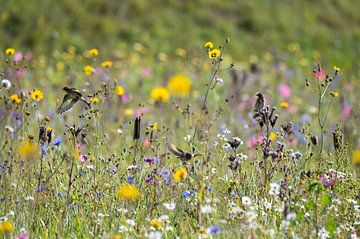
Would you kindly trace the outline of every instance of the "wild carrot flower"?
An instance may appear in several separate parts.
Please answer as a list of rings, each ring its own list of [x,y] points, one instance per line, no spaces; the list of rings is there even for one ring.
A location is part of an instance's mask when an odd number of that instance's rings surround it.
[[[118,189],[117,194],[118,199],[124,201],[133,201],[139,198],[140,194],[139,190],[134,185],[128,184],[124,184],[126,185],[123,185]]]
[[[21,158],[24,158],[29,159],[33,157],[38,153],[38,149],[36,145],[29,141],[25,141],[21,143],[20,144],[18,148],[19,154]]]
[[[5,50],[5,54],[9,56],[10,56],[14,55],[16,51],[15,50],[14,48],[8,48]]]
[[[117,85],[117,87],[116,85],[114,90],[117,95],[122,96],[124,93],[124,88],[121,86]]]
[[[3,79],[1,82],[1,87],[6,88],[4,89],[9,89],[11,86],[11,82],[7,79]]]
[[[209,41],[205,43],[204,46],[205,47],[209,49],[211,49],[215,46],[214,45],[211,41]]]
[[[156,228],[157,229],[162,228],[162,222],[160,220],[156,219],[152,219],[150,222],[150,225]]]
[[[87,65],[83,68],[84,74],[89,76],[90,75],[94,72],[94,68],[92,66],[88,65]]]
[[[108,68],[110,68],[112,66],[113,62],[108,60],[109,61],[105,61],[101,63],[101,67]]]
[[[352,153],[352,162],[355,164],[360,164],[360,149],[356,150]]]
[[[213,49],[212,51],[211,49],[208,53],[209,58],[214,59],[216,59],[220,56],[221,52],[219,49]]]
[[[181,168],[175,171],[174,175],[173,175],[175,180],[178,181],[180,181],[186,178],[188,174],[186,168],[182,167],[184,168]]]
[[[186,97],[189,95],[191,88],[191,83],[190,79],[186,76],[178,74],[179,75],[175,75],[170,78],[168,84],[168,88],[171,94],[178,97]]]
[[[10,234],[10,233],[14,232],[14,224],[13,226],[12,222],[8,221],[2,221],[4,222],[0,222],[0,234]]]
[[[100,101],[100,99],[96,97],[93,97],[91,100],[91,104],[95,105],[99,103]]]
[[[37,101],[41,101],[43,99],[44,95],[42,91],[35,89],[37,90],[34,90],[31,94],[32,99]]]
[[[10,99],[13,103],[20,104],[21,102],[21,98],[18,98],[20,97],[16,94],[12,94],[10,97]]]
[[[162,87],[156,87],[154,88],[153,88],[150,95],[153,100],[159,102],[167,102],[169,99],[169,93],[167,89],[168,88]]]

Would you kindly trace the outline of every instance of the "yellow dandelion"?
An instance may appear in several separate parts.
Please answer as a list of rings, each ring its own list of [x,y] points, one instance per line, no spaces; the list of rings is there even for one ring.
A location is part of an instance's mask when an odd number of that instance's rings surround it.
[[[155,132],[157,130],[158,124],[157,122],[154,122],[152,126],[152,128]]]
[[[211,49],[208,53],[209,58],[214,59],[216,59],[220,56],[221,52],[219,49],[213,49],[212,51]]]
[[[9,97],[11,101],[15,104],[16,102],[16,104],[20,104],[21,102],[21,98],[18,98],[20,97],[16,94],[13,94]]]
[[[90,75],[94,72],[94,68],[92,66],[88,65],[87,65],[83,68],[84,74],[89,76]]]
[[[132,116],[133,112],[133,110],[129,108],[127,108],[127,110],[126,108],[124,112],[125,116],[129,117]]]
[[[179,75],[175,75],[170,78],[168,83],[168,87],[170,94],[179,97],[188,97],[191,89],[191,82],[189,78],[187,76],[178,74]]]
[[[44,95],[42,91],[35,89],[31,94],[32,99],[36,101],[41,101],[44,97]]]
[[[88,50],[86,55],[91,57],[95,57],[99,55],[99,50],[95,48]]]
[[[206,48],[211,49],[215,46],[214,45],[211,41],[209,41],[205,43],[204,46]]]
[[[0,234],[9,234],[14,232],[14,224],[13,226],[12,222],[8,221],[2,221],[4,222],[0,222]]]
[[[91,104],[95,105],[99,103],[100,101],[100,99],[96,97],[93,97],[91,100]]]
[[[173,176],[176,181],[180,181],[186,178],[188,174],[186,168],[182,167],[184,168],[177,169],[174,174]]]
[[[36,145],[29,141],[24,141],[20,143],[18,147],[18,151],[21,158],[28,159],[29,159],[36,156],[37,155],[39,151]]]
[[[156,219],[152,219],[150,222],[150,225],[156,228],[157,229],[162,228],[162,222],[160,220]]]
[[[154,88],[153,88],[150,95],[153,100],[159,102],[167,102],[169,99],[169,93],[167,89],[168,88],[162,87],[156,87]]]
[[[5,54],[9,56],[10,56],[14,55],[16,51],[15,50],[14,48],[8,48],[5,50]]]
[[[352,153],[352,162],[355,164],[360,164],[360,149],[356,150]]]
[[[117,87],[116,85],[114,90],[117,95],[122,96],[124,93],[124,88],[123,87],[118,85]]]
[[[335,92],[331,92],[330,95],[333,97],[338,97],[340,94],[338,92],[334,91]]]
[[[119,234],[116,234],[112,236],[111,239],[120,239],[121,238]]]
[[[109,61],[105,61],[101,63],[101,67],[108,68],[112,67],[113,63],[114,62],[107,60]]]
[[[281,108],[287,109],[289,107],[289,103],[285,102],[281,102],[280,105]]]
[[[140,194],[138,188],[130,184],[126,184],[124,185],[123,185],[118,189],[117,194],[118,199],[124,201],[133,201],[139,198]]]
[[[277,137],[276,133],[272,132],[269,134],[269,138],[274,142],[275,141]]]

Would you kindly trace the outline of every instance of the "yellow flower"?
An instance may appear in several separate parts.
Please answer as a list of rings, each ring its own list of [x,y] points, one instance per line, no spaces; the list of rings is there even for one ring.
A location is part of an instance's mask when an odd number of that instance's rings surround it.
[[[329,94],[333,97],[338,97],[339,95],[339,93],[335,91],[333,92],[332,92]]]
[[[274,142],[275,141],[277,137],[276,133],[272,132],[269,134],[269,138]]]
[[[100,99],[96,97],[93,97],[91,100],[91,104],[94,104],[95,105],[99,103],[100,101]]]
[[[151,94],[150,94],[152,99],[159,102],[167,102],[169,99],[169,93],[167,89],[168,88],[162,87],[156,87],[152,89]]]
[[[120,239],[121,238],[119,234],[116,234],[112,236],[111,239]]]
[[[184,168],[181,168],[175,171],[174,175],[173,176],[176,181],[180,181],[186,178],[188,174],[186,168],[182,167]]]
[[[42,91],[35,89],[31,94],[32,99],[37,101],[41,101],[44,97],[44,95]]]
[[[88,65],[86,65],[83,69],[83,70],[85,74],[86,75],[90,75],[94,72],[94,68],[92,66]]]
[[[108,68],[110,68],[112,66],[113,62],[111,61],[105,61],[101,63],[101,67]]]
[[[8,221],[2,221],[4,222],[0,222],[0,234],[8,234],[14,232],[14,224],[13,226],[12,222]]]
[[[210,50],[208,53],[209,58],[214,59],[218,58],[220,56],[221,52],[219,49],[212,49],[214,50]]]
[[[156,228],[157,229],[161,228],[162,226],[162,222],[157,219],[153,219],[150,221],[150,225]]]
[[[10,99],[13,103],[20,104],[21,102],[21,98],[18,98],[20,97],[16,94],[12,94],[10,97]]]
[[[72,155],[73,160],[79,160],[81,153],[77,148],[76,151],[75,149]]]
[[[336,66],[333,67],[333,68],[335,72],[340,72],[340,68]]]
[[[177,74],[179,75],[175,75],[170,78],[168,84],[168,88],[171,94],[178,97],[188,97],[191,89],[191,82],[189,78],[183,75]]]
[[[286,102],[281,102],[280,105],[281,108],[285,108],[285,109],[289,107],[289,104]]]
[[[152,128],[155,132],[157,130],[158,124],[157,122],[154,122],[152,126]]]
[[[5,54],[9,56],[10,56],[14,55],[16,51],[15,50],[14,48],[8,48],[5,50]]]
[[[124,112],[125,116],[129,117],[132,116],[133,112],[133,110],[129,108],[127,108],[127,110],[126,108]]]
[[[89,50],[88,50],[86,55],[91,57],[95,57],[99,55],[99,53],[98,49],[94,48]]]
[[[352,162],[355,164],[360,164],[360,149],[356,150],[352,153]]]
[[[18,147],[18,151],[21,158],[29,159],[33,157],[35,157],[38,152],[38,149],[36,145],[29,141],[24,141],[23,143],[22,141]]]
[[[214,45],[211,41],[209,41],[205,43],[204,46],[205,47],[209,49],[211,49],[215,46]]]
[[[117,87],[116,85],[114,90],[117,95],[122,96],[124,93],[124,88],[118,85]]]
[[[125,201],[133,201],[139,198],[140,194],[139,190],[134,186],[130,184],[125,184],[118,189],[117,194],[118,199]]]
[[[185,57],[186,55],[186,50],[181,48],[177,48],[175,51],[175,54],[180,57]]]

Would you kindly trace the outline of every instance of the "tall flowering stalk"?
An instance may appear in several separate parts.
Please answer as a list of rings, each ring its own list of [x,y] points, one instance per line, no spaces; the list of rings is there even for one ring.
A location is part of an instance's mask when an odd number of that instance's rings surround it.
[[[322,113],[324,105],[324,99],[326,94],[329,87],[333,81],[333,79],[329,77],[321,67],[321,66],[318,62],[317,68],[314,72],[318,88],[318,110],[317,115],[318,119],[318,123],[321,131],[320,136],[320,146],[319,155],[321,159],[323,154],[324,140],[324,135],[325,127],[328,116],[329,110],[334,98],[339,96],[339,93],[334,91],[330,93],[331,98],[327,105],[324,116]],[[334,66],[334,77],[338,77],[340,70],[338,67]],[[322,82],[320,81],[325,80]],[[308,86],[308,81],[307,84]]]

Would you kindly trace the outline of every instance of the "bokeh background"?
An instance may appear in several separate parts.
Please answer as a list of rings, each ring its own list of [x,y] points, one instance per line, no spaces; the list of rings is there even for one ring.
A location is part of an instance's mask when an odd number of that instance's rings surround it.
[[[228,37],[233,41],[230,47],[233,56],[238,60],[247,60],[250,55],[261,55],[268,51],[285,51],[290,43],[297,43],[310,56],[314,50],[320,52],[322,56],[322,61],[335,62],[343,67],[349,68],[358,66],[357,61],[360,51],[360,32],[359,28],[360,20],[360,2],[355,0],[280,1],[276,0],[236,1],[201,0],[191,1],[175,1],[159,0],[155,1],[127,0],[118,1],[114,0],[103,1],[93,0],[74,1],[70,0],[59,1],[53,0],[19,0],[13,1],[1,0],[1,8],[0,45],[27,48],[39,53],[48,53],[57,50],[64,50],[73,45],[79,50],[85,50],[91,47],[96,47],[110,53],[119,48],[130,48],[133,43],[139,42],[148,48],[148,53],[156,56],[160,51],[171,55],[175,49],[180,47],[189,50],[199,48],[203,42],[210,39],[216,42]]]

